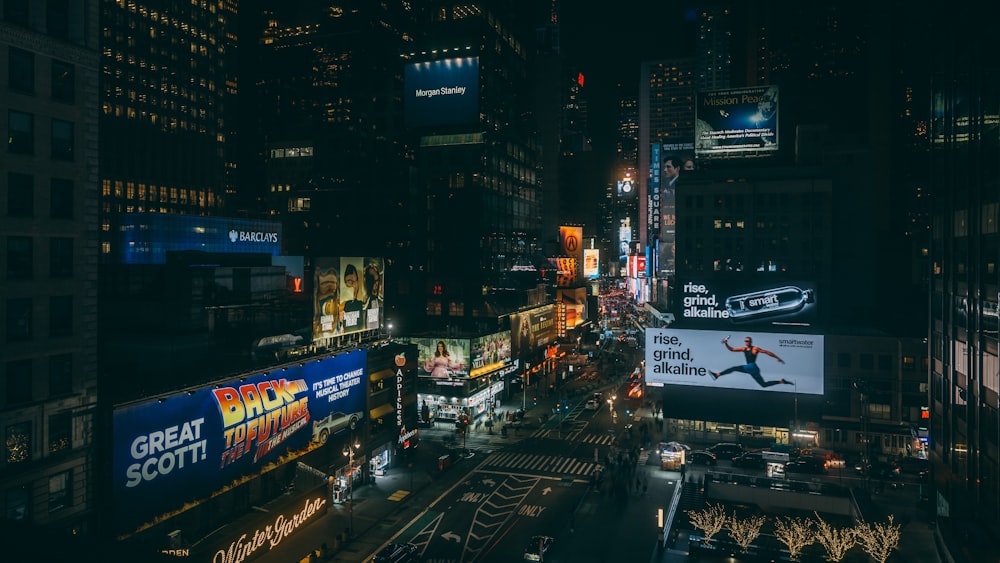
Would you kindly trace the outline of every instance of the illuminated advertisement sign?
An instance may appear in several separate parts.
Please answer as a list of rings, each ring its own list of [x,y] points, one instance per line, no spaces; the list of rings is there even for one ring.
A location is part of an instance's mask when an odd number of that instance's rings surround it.
[[[699,92],[696,106],[695,151],[697,156],[716,156],[743,153],[773,152],[778,150],[778,86],[761,86],[746,88]]]
[[[647,191],[647,218],[646,222],[648,239],[651,240],[659,236],[661,217],[660,203],[661,173],[661,148],[660,144],[656,143],[651,145],[649,188]]]
[[[429,377],[440,379],[469,378],[470,341],[466,339],[442,338],[410,338],[406,341],[417,345],[418,364],[417,369],[418,376]]]
[[[349,334],[365,330],[378,330],[382,324],[384,311],[384,270],[382,258],[367,257],[316,258],[315,269],[313,327],[314,340]]]
[[[355,429],[364,423],[366,398],[365,350],[356,350],[349,353],[242,378],[162,398],[116,407],[113,414],[112,486],[115,530],[123,534],[146,527],[158,516],[187,509],[222,490],[275,467],[326,443],[330,436]]]
[[[404,116],[407,128],[441,125],[455,125],[474,124],[479,122],[479,57],[465,57],[415,63],[407,65],[404,69]]]
[[[470,377],[476,377],[502,368],[511,364],[511,336],[510,331],[504,331],[493,334],[472,339],[470,345],[471,349],[472,367],[470,371]]]
[[[822,335],[663,329],[646,328],[645,374],[647,384],[652,386],[677,385],[823,395],[824,340]]]
[[[600,274],[599,262],[600,258],[600,253],[599,249],[584,249],[584,257],[583,274],[585,278],[591,279],[598,278]]]
[[[631,199],[636,197],[637,187],[633,178],[627,177],[617,182],[618,193],[618,197],[622,199]]]
[[[628,257],[628,260],[626,273],[627,277],[635,278],[636,277],[646,277],[646,257],[643,255],[634,255]]]
[[[680,291],[682,309],[681,314],[685,326],[712,328],[720,328],[741,325],[769,325],[789,323],[809,324],[817,320],[817,304],[815,283],[800,281],[787,282],[770,280],[765,282],[702,281],[688,281],[681,284]]]
[[[521,358],[529,356],[536,350],[554,341],[557,335],[557,325],[556,321],[557,311],[556,306],[553,304],[540,307],[524,312],[512,314],[511,319],[512,354],[516,357]]]
[[[584,323],[588,318],[586,288],[563,289],[557,289],[557,294],[556,296],[558,303],[564,307],[563,318],[563,325],[566,330],[570,330]]]
[[[549,258],[549,262],[556,268],[556,287],[571,287],[577,285],[577,260],[574,258],[563,257],[559,258]]]

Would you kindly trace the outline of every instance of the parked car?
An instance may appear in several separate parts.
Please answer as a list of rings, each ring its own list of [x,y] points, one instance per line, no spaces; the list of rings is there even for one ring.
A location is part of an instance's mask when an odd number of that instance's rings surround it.
[[[600,401],[593,399],[589,399],[585,405],[585,410],[598,410],[600,406]]]
[[[820,474],[826,473],[826,461],[822,458],[803,456],[785,463],[785,473],[791,473],[795,472],[799,473]]]
[[[889,463],[877,461],[873,461],[866,464],[860,462],[856,464],[855,469],[859,474],[868,476],[877,479],[884,479],[894,480],[899,478],[900,473],[899,468]]]
[[[719,459],[726,460],[731,460],[743,453],[743,447],[737,443],[718,443],[707,449],[711,452]]]
[[[755,469],[762,469],[766,466],[766,462],[760,452],[746,452],[732,459],[732,464],[734,467]]]
[[[717,464],[717,457],[711,452],[703,450],[696,450],[686,454],[686,462],[691,464],[706,465],[711,466]]]
[[[418,547],[411,543],[390,543],[377,553],[372,559],[372,563],[407,563],[417,560],[417,555]]]
[[[523,556],[524,560],[531,561],[542,561],[554,542],[554,538],[548,536],[536,535],[530,539],[524,549]]]

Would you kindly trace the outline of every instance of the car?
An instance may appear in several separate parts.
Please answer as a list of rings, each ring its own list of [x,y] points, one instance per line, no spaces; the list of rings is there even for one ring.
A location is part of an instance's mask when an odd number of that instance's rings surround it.
[[[691,464],[706,465],[715,465],[717,462],[717,457],[711,452],[704,450],[696,450],[686,454],[686,462]]]
[[[690,446],[674,441],[668,442],[660,442],[657,448],[657,453],[662,454],[665,452],[683,452],[687,453],[691,452]]]
[[[743,453],[743,447],[737,443],[718,443],[707,449],[720,459],[727,460],[731,460]]]
[[[821,474],[826,473],[826,460],[815,457],[803,456],[785,463],[785,473],[798,473]]]
[[[524,560],[531,561],[542,561],[554,542],[554,538],[549,536],[536,535],[529,540],[524,549],[523,556]]]
[[[598,410],[600,406],[600,402],[594,399],[589,399],[585,404],[585,410]]]
[[[928,475],[930,471],[930,461],[926,459],[914,457],[903,457],[895,463],[899,473],[904,474],[915,475],[921,477]]]
[[[868,476],[872,478],[886,480],[884,479],[894,480],[898,479],[900,475],[900,471],[898,467],[888,463],[879,461],[873,461],[866,464],[860,462],[855,465],[855,469],[859,474]]]
[[[418,547],[411,543],[390,543],[382,549],[371,559],[372,563],[403,563],[412,562],[417,560],[417,555]]]
[[[734,467],[755,469],[763,469],[766,465],[766,461],[760,452],[746,452],[732,459],[732,464]]]
[[[312,436],[314,441],[320,444],[326,444],[330,436],[348,428],[354,431],[365,413],[359,412],[352,413],[334,412],[321,419],[314,420]]]

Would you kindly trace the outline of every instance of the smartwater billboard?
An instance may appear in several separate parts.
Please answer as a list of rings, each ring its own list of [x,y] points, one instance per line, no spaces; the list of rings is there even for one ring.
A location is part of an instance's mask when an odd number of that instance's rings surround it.
[[[353,430],[364,423],[366,398],[366,350],[356,351],[245,377],[199,389],[115,408],[113,414],[112,479],[114,528],[117,534],[131,534],[164,515],[184,511],[219,492],[289,461],[325,443],[332,435]]]
[[[315,264],[313,330],[314,340],[344,335],[367,330],[377,330],[382,326],[384,311],[384,260],[378,257],[347,257],[329,258],[316,258]]]
[[[823,395],[824,357],[824,341],[822,335],[787,334],[738,331],[709,331],[647,328],[645,361],[647,386],[679,385]]]
[[[696,105],[695,150],[696,156],[721,156],[744,153],[774,152],[778,150],[778,86],[760,86],[747,88],[699,92]]]
[[[810,324],[818,320],[817,291],[814,283],[800,280],[790,281],[765,280],[759,281],[688,281],[681,283],[680,294],[682,307],[681,316],[685,327],[702,328],[716,328],[789,324]]]
[[[404,114],[406,126],[410,128],[429,126],[474,124],[479,122],[479,57],[465,57],[408,64],[404,69]]]

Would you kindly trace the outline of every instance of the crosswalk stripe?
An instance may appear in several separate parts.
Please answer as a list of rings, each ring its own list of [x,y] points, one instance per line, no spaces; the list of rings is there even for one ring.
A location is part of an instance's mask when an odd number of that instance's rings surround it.
[[[506,467],[517,469],[540,471],[544,471],[552,473],[585,476],[591,474],[596,464],[570,457],[535,454],[505,452],[490,454],[486,459],[484,465]]]

